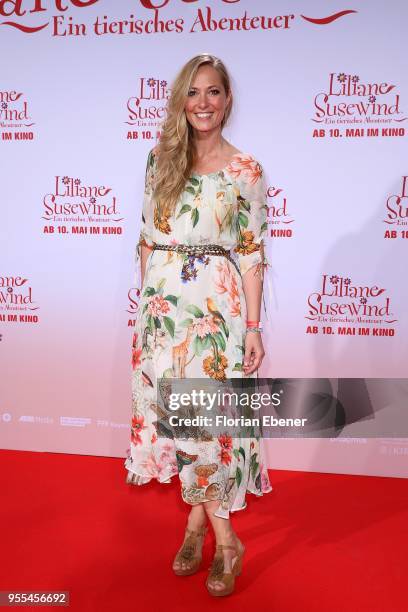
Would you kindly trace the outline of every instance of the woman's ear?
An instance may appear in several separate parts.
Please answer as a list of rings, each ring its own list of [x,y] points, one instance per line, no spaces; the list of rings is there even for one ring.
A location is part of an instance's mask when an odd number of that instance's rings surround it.
[[[224,116],[222,120],[222,125],[223,127],[226,121],[226,115],[227,111],[230,107],[232,102],[232,93],[231,91],[227,94],[226,99],[226,104],[225,109]]]
[[[231,89],[227,95],[226,100],[226,107],[230,106],[230,105],[232,101],[232,94]]]

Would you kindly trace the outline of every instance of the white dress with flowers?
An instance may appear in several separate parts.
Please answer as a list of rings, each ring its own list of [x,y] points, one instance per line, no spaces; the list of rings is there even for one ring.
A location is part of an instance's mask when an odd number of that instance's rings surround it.
[[[168,483],[173,476],[179,476],[183,501],[192,505],[210,500],[219,500],[220,504],[215,515],[228,519],[229,513],[246,507],[245,497],[248,491],[258,496],[272,490],[265,465],[262,440],[258,438],[233,438],[227,435],[219,435],[208,440],[168,438],[157,434],[157,378],[209,378],[222,382],[229,378],[243,377],[243,360],[246,322],[246,303],[241,277],[255,265],[257,272],[264,280],[269,271],[263,243],[267,228],[266,186],[262,166],[250,155],[238,153],[222,171],[201,175],[192,173],[171,217],[164,217],[152,196],[157,152],[155,147],[148,154],[140,238],[136,248],[136,269],[140,276],[140,245],[167,244],[218,244],[229,250],[238,268],[226,257],[210,255],[193,256],[164,250],[151,251],[146,262],[146,270],[137,312],[133,339],[132,416],[130,445],[125,462],[129,484],[144,484],[153,479]]]

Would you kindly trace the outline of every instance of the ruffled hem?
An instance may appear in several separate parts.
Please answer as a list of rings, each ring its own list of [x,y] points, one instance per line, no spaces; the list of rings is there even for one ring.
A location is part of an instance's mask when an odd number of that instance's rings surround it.
[[[218,508],[214,513],[214,515],[220,518],[229,519],[229,513],[237,512],[243,510],[247,508],[247,504],[246,502],[241,506],[236,508],[232,507],[228,510],[226,510]],[[257,491],[256,492],[250,489],[246,489],[246,494],[250,493],[258,497],[262,497],[266,493],[272,492],[273,488],[271,487],[266,490],[261,492]],[[222,502],[222,500],[219,501]],[[205,500],[208,501],[210,500]]]
[[[132,484],[136,486],[139,486],[144,484],[148,484],[151,480],[155,480],[161,484],[170,484],[173,476],[178,476],[178,473],[171,473],[162,478],[159,476],[148,474],[150,475],[142,474],[138,472],[131,468],[129,457],[124,462],[124,466],[128,473],[126,479],[127,484]]]
[[[131,469],[128,465],[128,459],[126,459],[124,463],[126,469],[128,473],[126,479],[126,483],[136,486],[141,486],[155,480],[160,484],[171,484],[173,480],[173,477],[178,477],[178,473],[172,473],[165,479],[158,476],[141,474]],[[222,507],[222,499],[216,500],[212,500],[206,499],[196,503],[191,503],[182,498],[185,503],[192,506],[211,501],[220,501],[220,507],[213,514],[219,518],[229,520],[229,514],[243,510],[247,508],[247,504],[246,502],[238,508],[233,506],[228,510]],[[258,497],[262,497],[263,495],[273,491],[273,488],[270,484],[267,489],[260,491],[258,489],[254,490],[250,488],[246,488],[246,493],[250,493]]]

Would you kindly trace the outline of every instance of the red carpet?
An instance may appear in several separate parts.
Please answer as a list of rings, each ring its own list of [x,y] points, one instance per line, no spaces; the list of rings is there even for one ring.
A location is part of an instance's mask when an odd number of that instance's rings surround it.
[[[403,479],[351,476],[270,470],[274,491],[260,499],[248,495],[248,508],[233,515],[234,525],[247,547],[243,573],[238,579],[235,595],[214,600],[205,590],[204,583],[213,548],[212,536],[206,542],[203,568],[198,574],[185,578],[174,576],[170,567],[174,554],[181,543],[187,509],[180,497],[178,479],[170,485],[149,484],[139,488],[126,484],[122,459],[30,452],[1,451],[2,517],[2,562],[0,590],[70,590],[71,604],[69,609],[77,611],[139,611],[205,610],[216,607],[221,610],[324,612],[407,611],[408,483]]]

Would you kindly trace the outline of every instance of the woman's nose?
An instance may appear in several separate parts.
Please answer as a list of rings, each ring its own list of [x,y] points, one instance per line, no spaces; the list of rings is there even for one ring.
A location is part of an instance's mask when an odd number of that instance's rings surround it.
[[[206,94],[204,93],[202,94],[200,94],[198,102],[198,104],[200,108],[206,108],[208,105],[208,98]]]

